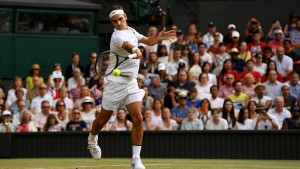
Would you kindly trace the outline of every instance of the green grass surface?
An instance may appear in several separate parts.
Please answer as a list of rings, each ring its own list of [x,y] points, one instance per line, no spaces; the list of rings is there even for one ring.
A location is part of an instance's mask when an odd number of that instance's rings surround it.
[[[144,158],[143,162],[147,169],[234,169],[238,168],[245,169],[293,169],[300,168],[300,161],[284,160],[228,160],[226,159],[222,160],[200,159],[148,159]],[[92,159],[86,158],[51,158],[45,159],[43,158],[39,159],[35,158],[33,159],[29,158],[27,159],[0,159],[0,168],[3,169],[68,169],[129,169],[129,165],[130,159],[126,159],[122,158],[120,159],[104,158],[97,161]]]

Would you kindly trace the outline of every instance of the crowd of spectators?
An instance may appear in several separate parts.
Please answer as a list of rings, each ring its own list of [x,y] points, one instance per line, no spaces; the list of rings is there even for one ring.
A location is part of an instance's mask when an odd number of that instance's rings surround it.
[[[139,44],[139,48],[143,54],[137,79],[139,87],[145,91],[142,111],[144,118],[143,125],[145,130],[265,130],[300,129],[300,83],[299,79],[300,67],[300,18],[297,13],[291,13],[288,24],[282,26],[278,19],[274,21],[266,34],[256,18],[252,18],[247,22],[247,26],[244,31],[232,24],[228,24],[228,31],[223,34],[218,32],[216,24],[212,22],[208,22],[208,32],[203,34],[197,31],[197,25],[193,23],[188,26],[188,30],[186,34],[174,24],[169,28],[176,31],[177,35],[176,40],[166,40],[154,46]],[[22,78],[18,76],[14,77],[12,87],[6,94],[0,87],[0,109],[1,115],[0,132],[71,131],[86,131],[90,130],[93,120],[99,115],[102,103],[103,88],[105,81],[105,77],[99,77],[94,69],[98,53],[92,52],[89,58],[91,63],[85,67],[80,64],[80,53],[73,53],[71,57],[71,64],[63,69],[59,63],[53,65],[53,72],[45,81],[41,74],[41,67],[37,64],[33,64],[24,85]],[[131,119],[125,107],[121,107],[115,111],[103,130],[108,131],[116,131],[131,130],[132,126]],[[158,29],[152,25],[149,29],[148,36],[158,36]]]

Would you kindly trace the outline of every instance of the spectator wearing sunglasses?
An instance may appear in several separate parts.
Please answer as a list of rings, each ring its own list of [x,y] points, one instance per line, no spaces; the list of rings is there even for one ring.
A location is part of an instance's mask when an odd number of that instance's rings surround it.
[[[81,119],[81,114],[79,110],[80,109],[74,108],[72,114],[72,120],[69,121],[66,126],[66,131],[86,131],[87,129],[86,123]]]
[[[32,101],[31,106],[31,111],[33,114],[37,114],[37,113],[41,112],[41,105],[42,101],[48,101],[49,103],[50,109],[50,111],[53,104],[53,97],[47,93],[48,89],[47,85],[44,83],[43,83],[39,85],[39,95],[35,97]]]

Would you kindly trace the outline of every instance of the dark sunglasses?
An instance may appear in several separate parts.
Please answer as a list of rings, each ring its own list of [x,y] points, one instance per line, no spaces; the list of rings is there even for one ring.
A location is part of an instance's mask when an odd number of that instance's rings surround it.
[[[46,90],[47,88],[40,87],[39,89],[42,90]]]
[[[73,112],[74,115],[77,115],[78,114],[79,116],[80,112]]]

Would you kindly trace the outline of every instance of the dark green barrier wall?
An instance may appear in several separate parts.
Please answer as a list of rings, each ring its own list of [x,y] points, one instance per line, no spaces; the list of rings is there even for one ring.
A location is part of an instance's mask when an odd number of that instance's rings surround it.
[[[145,132],[144,136],[143,145],[141,156],[147,158],[202,158],[225,159],[300,159],[300,131],[196,131],[186,132],[182,131],[172,132],[162,132],[156,131],[154,132]],[[63,132],[61,133],[24,133],[0,134],[0,141],[1,145],[6,145],[1,147],[0,157],[25,158],[52,157],[82,157],[91,158],[87,148],[87,140],[88,132]],[[101,132],[99,142],[102,149],[102,156],[108,158],[129,158],[131,154],[131,141],[129,132]]]
[[[5,78],[11,78],[16,75],[26,77],[28,74],[32,64],[35,63],[39,63],[42,69],[42,74],[45,78],[51,73],[52,69],[54,63],[61,63],[64,71],[67,65],[71,64],[71,54],[74,52],[79,52],[81,55],[81,59],[80,63],[83,65],[87,65],[89,61],[89,56],[90,52],[94,51],[99,52],[99,42],[98,37],[81,37],[79,36],[75,37],[63,36],[21,35],[0,35],[0,58],[1,66],[0,77]]]

